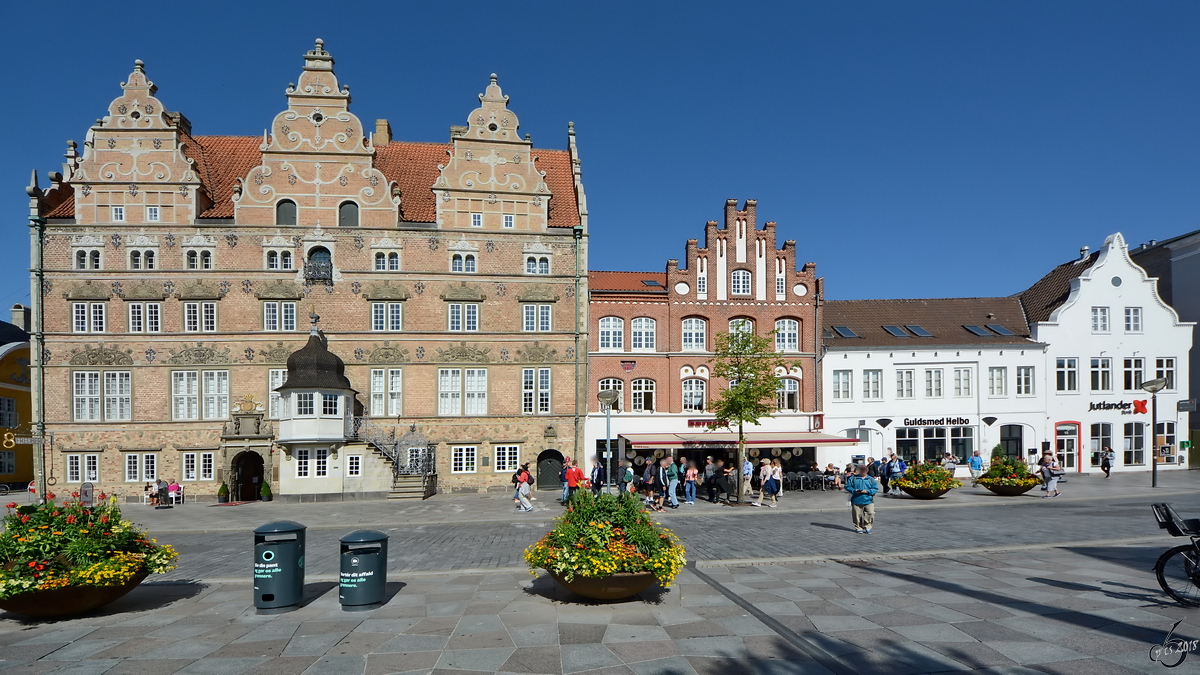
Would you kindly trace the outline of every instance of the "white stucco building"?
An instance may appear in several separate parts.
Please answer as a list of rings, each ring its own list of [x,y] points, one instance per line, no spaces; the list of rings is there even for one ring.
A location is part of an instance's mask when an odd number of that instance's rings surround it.
[[[1179,449],[1179,440],[1186,440],[1189,413],[1176,411],[1178,401],[1188,399],[1189,354],[1192,346],[1194,323],[1181,321],[1176,311],[1159,296],[1156,279],[1131,260],[1124,237],[1119,233],[1109,236],[1100,250],[1090,254],[1085,247],[1077,260],[1060,265],[1019,296],[1029,321],[1031,338],[1046,345],[1044,376],[1045,402],[1052,442],[1068,472],[1098,471],[1102,447],[1111,447],[1118,456],[1113,471],[1146,471],[1152,466],[1154,445],[1164,448],[1159,469],[1187,468],[1187,452]],[[1167,384],[1157,395],[1158,425],[1152,438],[1153,396],[1141,388],[1143,382],[1165,377]]]

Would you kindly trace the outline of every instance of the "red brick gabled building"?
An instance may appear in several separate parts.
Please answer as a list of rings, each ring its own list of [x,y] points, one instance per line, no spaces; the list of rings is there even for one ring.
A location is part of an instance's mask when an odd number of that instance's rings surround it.
[[[708,403],[726,383],[711,377],[711,359],[717,333],[728,332],[734,323],[748,321],[760,335],[775,331],[776,346],[789,362],[779,393],[779,412],[747,430],[758,435],[750,446],[761,453],[800,458],[804,448],[835,440],[821,435],[816,360],[823,280],[816,275],[814,263],[798,263],[794,239],[777,246],[775,222],[758,227],[755,200],[747,200],[740,210],[735,199],[726,201],[723,223],[708,221],[703,242],[687,240],[685,261],[668,259],[665,272],[589,272],[589,414],[584,448],[604,448],[606,419],[596,395],[602,390],[619,389],[620,413],[613,416],[611,437],[615,445],[621,436],[623,457],[640,458],[656,450],[701,455],[727,450],[727,435],[708,428],[713,418]]]

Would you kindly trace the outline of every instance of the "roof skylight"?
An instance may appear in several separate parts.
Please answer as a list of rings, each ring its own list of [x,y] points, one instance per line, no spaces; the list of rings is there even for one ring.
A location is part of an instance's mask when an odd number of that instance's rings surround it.
[[[919,337],[934,337],[933,334],[919,325],[906,325],[905,327],[914,334]]]
[[[896,337],[905,338],[912,337],[904,329],[896,325],[883,325],[883,329],[891,335]]]
[[[836,325],[832,328],[840,337],[847,338],[856,338],[860,337],[852,330],[848,326],[840,325]]]

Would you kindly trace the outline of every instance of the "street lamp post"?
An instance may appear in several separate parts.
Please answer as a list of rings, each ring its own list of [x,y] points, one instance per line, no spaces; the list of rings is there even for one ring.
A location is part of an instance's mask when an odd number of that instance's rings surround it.
[[[613,458],[611,442],[611,412],[613,407],[618,401],[620,396],[620,392],[615,390],[605,390],[599,392],[598,397],[606,416],[606,460],[607,467],[606,474],[609,490],[615,490],[615,477],[612,464]]]
[[[1152,456],[1152,487],[1157,487],[1157,472],[1158,458],[1157,435],[1157,393],[1166,387],[1169,381],[1165,378],[1158,378],[1141,383],[1141,388],[1146,391],[1152,394],[1152,419],[1151,434]]]

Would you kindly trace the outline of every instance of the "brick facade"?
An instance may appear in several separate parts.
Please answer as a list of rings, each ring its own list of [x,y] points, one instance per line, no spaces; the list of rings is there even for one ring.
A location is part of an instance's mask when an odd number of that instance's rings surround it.
[[[213,478],[189,485],[192,494],[211,495],[229,474],[235,453],[249,449],[263,454],[269,481],[289,470],[287,450],[267,440],[255,446],[229,432],[230,410],[245,397],[265,409],[270,405],[270,371],[283,368],[288,354],[306,344],[309,311],[318,313],[331,350],[343,359],[363,416],[403,434],[413,424],[438,447],[439,488],[453,490],[508,489],[510,472],[494,469],[493,445],[520,445],[520,461],[533,461],[547,448],[573,455],[581,427],[574,396],[586,341],[586,210],[572,128],[566,150],[540,150],[517,134],[518,123],[494,75],[465,127],[452,127],[449,143],[394,142],[385,120],[370,135],[349,108],[349,90],[337,84],[332,58],[319,41],[264,137],[194,137],[184,115],[167,111],[139,61],[107,115],[89,130],[81,153],[70,144],[64,172],[45,193],[33,189],[32,216],[46,219],[41,248],[46,281],[38,288],[44,332],[45,424],[55,441],[48,471],[63,481],[66,453],[102,456],[96,488],[132,497],[145,481],[126,481],[124,454],[156,454],[157,475],[180,479],[183,453],[214,452]],[[439,370],[486,369],[486,402],[479,414],[439,414]],[[550,369],[550,409],[527,414],[522,395],[524,369]],[[400,370],[399,408],[372,409],[372,370]],[[475,473],[452,473],[449,447],[477,446]],[[198,373],[193,418],[181,371]],[[526,327],[525,305],[534,305],[535,325]],[[548,307],[550,325],[539,323],[541,307]],[[374,305],[382,309],[382,325],[375,325]],[[157,332],[150,332],[152,311],[158,314]]]

